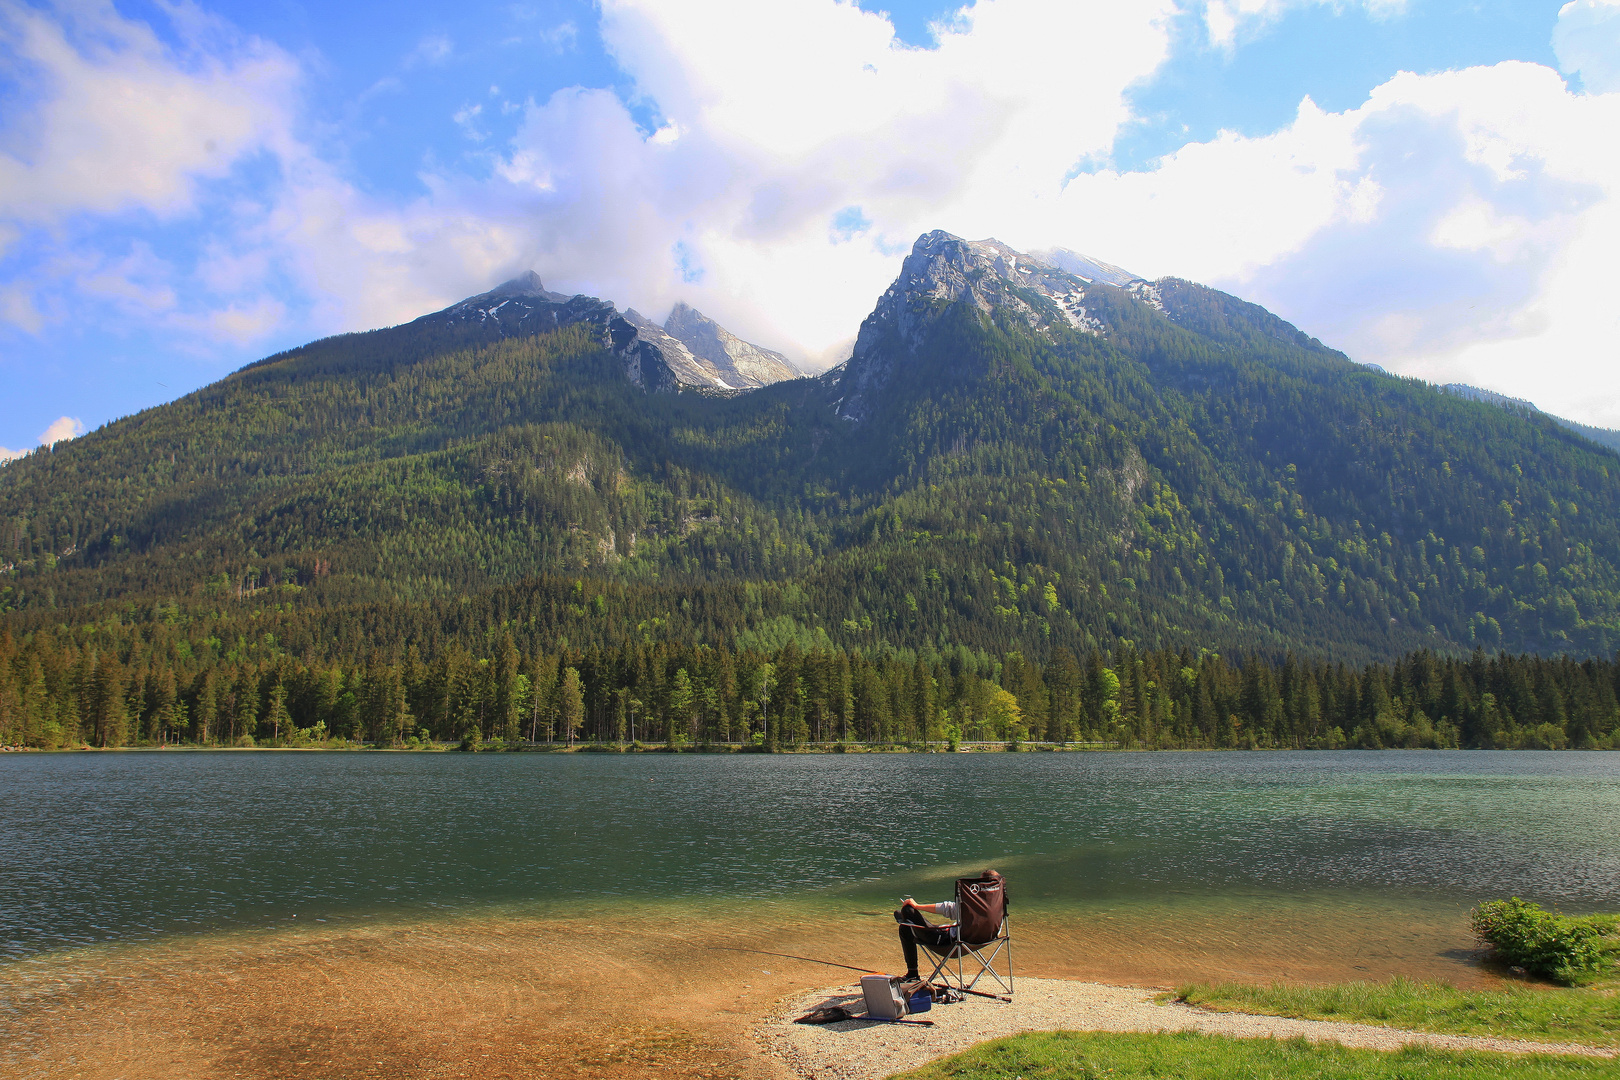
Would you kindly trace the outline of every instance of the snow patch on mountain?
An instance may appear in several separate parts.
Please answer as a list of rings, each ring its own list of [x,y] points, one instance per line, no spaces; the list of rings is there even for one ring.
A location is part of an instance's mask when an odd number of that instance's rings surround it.
[[[1113,265],[1067,249],[1053,248],[1029,252],[1030,257],[1083,279],[1088,282],[1101,282],[1125,288],[1134,282],[1145,280],[1139,276]]]
[[[996,240],[968,241],[940,230],[920,236],[903,265],[899,276],[879,300],[872,314],[864,321],[839,386],[838,414],[859,421],[869,412],[872,394],[890,382],[896,361],[917,349],[923,332],[946,304],[965,303],[987,314],[997,311],[1025,322],[1038,333],[1049,335],[1060,327],[1105,337],[1109,327],[1086,307],[1088,290],[1148,284],[1120,268],[1060,249],[1031,256]],[[1139,293],[1139,298],[1163,310],[1155,294]]]

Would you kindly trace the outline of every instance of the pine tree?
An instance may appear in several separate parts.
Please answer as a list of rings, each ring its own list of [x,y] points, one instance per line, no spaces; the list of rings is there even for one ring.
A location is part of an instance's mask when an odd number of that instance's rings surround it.
[[[116,655],[109,651],[103,651],[95,656],[88,697],[90,721],[96,745],[103,747],[122,746],[127,739],[128,709],[125,699],[126,682],[124,672]]]
[[[558,716],[566,744],[571,744],[584,719],[584,702],[579,670],[571,666],[564,669],[558,689]]]
[[[271,688],[268,709],[263,723],[272,728],[272,740],[279,744],[283,727],[289,728],[288,735],[292,734],[292,727],[286,707],[287,692],[283,682],[278,679]]]
[[[518,698],[519,658],[512,634],[508,631],[503,633],[495,659],[493,675],[494,685],[494,713],[497,738],[513,743],[520,738],[520,718]]]
[[[684,667],[677,670],[670,688],[666,744],[673,749],[684,741],[688,726],[691,722],[694,699],[694,690],[687,671]]]

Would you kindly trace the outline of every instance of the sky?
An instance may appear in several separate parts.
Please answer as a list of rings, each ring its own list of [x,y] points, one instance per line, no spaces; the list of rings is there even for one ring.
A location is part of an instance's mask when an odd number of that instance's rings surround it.
[[[77,435],[212,382],[253,360],[322,336],[404,322],[533,268],[553,290],[593,294],[659,319],[679,299],[813,370],[837,362],[918,235],[936,228],[1028,249],[1068,247],[1143,275],[1188,277],[1259,303],[1357,360],[1438,383],[1467,381],[1585,423],[1620,428],[1620,319],[1611,254],[1620,248],[1620,0],[981,0],[968,4],[818,0],[523,0],[489,3],[129,0],[0,1],[0,459]]]

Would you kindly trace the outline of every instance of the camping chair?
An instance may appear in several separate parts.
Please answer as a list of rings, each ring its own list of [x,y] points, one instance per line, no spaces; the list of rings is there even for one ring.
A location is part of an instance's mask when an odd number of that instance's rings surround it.
[[[982,876],[956,880],[957,922],[940,928],[955,927],[955,936],[942,946],[923,943],[925,947],[938,958],[928,982],[938,982],[963,992],[977,992],[974,988],[985,975],[989,975],[1009,997],[1013,992],[1012,953],[1004,879]]]

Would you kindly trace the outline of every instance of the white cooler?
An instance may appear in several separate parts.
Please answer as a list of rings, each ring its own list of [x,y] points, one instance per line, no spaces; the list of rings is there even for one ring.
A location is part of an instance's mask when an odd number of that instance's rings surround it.
[[[899,990],[890,976],[879,974],[869,974],[861,977],[861,984],[867,1015],[883,1019],[901,1019],[905,1014],[905,1006]]]

